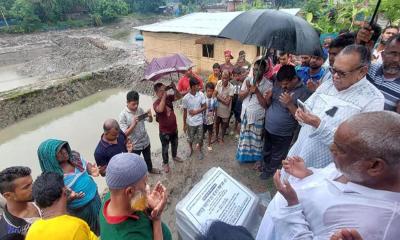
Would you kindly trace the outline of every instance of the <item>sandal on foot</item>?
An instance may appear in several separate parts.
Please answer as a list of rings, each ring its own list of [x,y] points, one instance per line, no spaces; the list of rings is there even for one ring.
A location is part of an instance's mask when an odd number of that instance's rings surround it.
[[[150,172],[152,174],[161,174],[161,170],[160,170],[156,168],[152,168]]]
[[[170,169],[169,164],[164,164],[163,167],[165,173],[169,173]]]
[[[178,157],[174,157],[173,160],[180,163],[184,161],[179,157],[177,156]]]

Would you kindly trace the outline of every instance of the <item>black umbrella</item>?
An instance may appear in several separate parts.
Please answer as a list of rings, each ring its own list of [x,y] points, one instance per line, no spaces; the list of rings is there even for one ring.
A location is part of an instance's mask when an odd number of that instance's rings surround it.
[[[244,12],[233,19],[221,32],[218,36],[237,40],[245,44],[250,44],[260,46],[262,46],[300,55],[316,55],[316,50],[320,55],[322,51],[320,44],[319,36],[315,30],[308,22],[301,18],[278,10],[254,10]]]

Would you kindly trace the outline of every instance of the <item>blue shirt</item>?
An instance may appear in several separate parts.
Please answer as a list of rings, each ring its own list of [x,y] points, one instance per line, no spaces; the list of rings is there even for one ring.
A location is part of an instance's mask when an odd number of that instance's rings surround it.
[[[309,79],[311,79],[315,82],[319,81],[325,74],[325,68],[321,67],[318,73],[317,73],[313,75],[310,74],[310,67],[301,67],[296,70],[297,76],[301,79],[304,84],[306,84]]]
[[[292,136],[298,124],[298,123],[285,105],[278,100],[280,96],[284,91],[279,85],[276,81],[272,90],[272,103],[268,108],[266,112],[265,123],[265,128],[269,133],[280,136]],[[311,93],[303,83],[299,82],[295,88],[288,93],[292,94],[292,100],[297,107],[297,99],[299,99],[303,102],[308,99]]]
[[[127,152],[126,143],[126,138],[125,134],[121,131],[120,132],[116,144],[111,144],[103,140],[103,134],[95,150],[94,155],[95,160],[98,166],[107,166],[110,160],[113,156],[123,152]]]

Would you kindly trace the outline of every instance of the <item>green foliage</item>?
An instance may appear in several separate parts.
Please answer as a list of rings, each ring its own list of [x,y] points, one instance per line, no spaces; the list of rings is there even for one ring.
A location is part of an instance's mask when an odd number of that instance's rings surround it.
[[[400,24],[400,1],[396,0],[382,0],[380,9],[384,14],[391,24]]]
[[[8,31],[15,32],[30,32],[35,30],[39,28],[40,26],[40,21],[39,17],[35,14],[33,4],[31,1],[27,0],[16,0],[13,5],[11,10],[11,14],[16,17],[20,19],[20,24],[16,26],[14,26]]]
[[[339,1],[336,3],[332,0],[328,1],[322,0],[308,0],[302,10],[304,12],[306,20],[323,33],[327,33],[338,32],[342,29],[353,29],[357,21],[361,21],[368,20],[371,15],[375,5],[367,6],[364,0],[347,0]]]
[[[111,21],[115,19],[119,16],[128,14],[128,5],[122,0],[98,0],[98,2],[94,10],[95,14],[97,14],[102,17],[101,18],[102,22],[107,22]]]
[[[328,2],[325,0],[310,0],[303,6],[302,11],[306,20],[323,33],[329,33],[338,32],[342,29],[347,29],[354,30],[354,29],[358,22],[365,21],[369,21],[372,15],[376,5],[376,0],[368,2],[363,0],[347,0],[337,1],[329,0]],[[400,1],[386,0],[382,0],[382,2],[378,12],[380,17],[383,17],[392,22],[400,21]]]
[[[242,4],[238,5],[237,10],[241,11],[245,11],[253,9],[264,9],[268,8],[268,5],[262,0],[255,0],[250,3],[248,1],[244,1]]]
[[[125,0],[125,1],[129,6],[129,11],[132,12],[149,13],[153,13],[158,12],[158,8],[161,6],[165,5],[165,1],[163,0],[150,0],[152,1],[146,0]]]

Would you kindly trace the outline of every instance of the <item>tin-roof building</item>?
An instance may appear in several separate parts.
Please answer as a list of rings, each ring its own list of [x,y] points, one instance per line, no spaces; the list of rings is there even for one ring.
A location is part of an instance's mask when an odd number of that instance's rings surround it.
[[[237,16],[243,12],[225,12],[209,13],[201,12],[189,14],[175,19],[142,26],[134,27],[142,32],[144,39],[144,52],[146,60],[150,62],[152,58],[164,56],[176,53],[181,53],[188,57],[195,65],[196,70],[200,72],[207,72],[212,71],[212,66],[215,62],[224,63],[224,57],[223,53],[225,49],[230,49],[235,58],[231,61],[235,63],[240,50],[246,51],[246,57],[250,62],[260,54],[260,48],[253,45],[245,45],[235,40],[217,37],[221,31]],[[280,9],[293,15],[297,13],[300,9]]]

